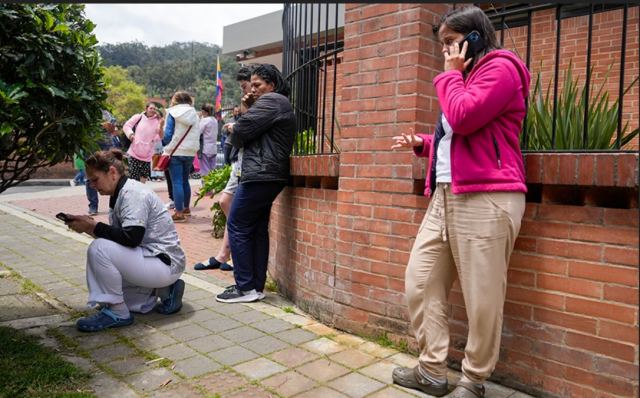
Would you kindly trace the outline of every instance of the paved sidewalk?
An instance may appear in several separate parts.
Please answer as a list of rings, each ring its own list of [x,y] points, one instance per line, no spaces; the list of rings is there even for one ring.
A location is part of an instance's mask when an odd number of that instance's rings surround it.
[[[40,287],[50,302],[63,304],[54,311],[37,305],[20,307],[26,312],[18,316],[26,318],[56,315],[45,325],[58,340],[74,348],[77,358],[73,361],[96,373],[92,385],[98,396],[137,397],[294,397],[299,398],[382,397],[428,397],[415,391],[393,386],[390,373],[395,366],[415,366],[416,358],[325,326],[297,311],[293,305],[274,293],[268,293],[265,302],[246,304],[220,304],[212,297],[231,281],[231,273],[219,271],[187,272],[183,278],[187,284],[183,308],[178,314],[167,316],[157,314],[137,315],[134,325],[97,334],[83,334],[75,330],[73,319],[86,310],[85,257],[90,238],[69,231],[52,217],[59,211],[85,210],[84,192],[76,188],[66,188],[54,193],[48,192],[46,199],[37,199],[35,194],[13,198],[0,196],[0,266],[9,268]],[[218,249],[219,241],[209,237],[208,210],[211,204],[210,199],[194,211],[195,221],[177,226],[187,253],[188,267]],[[8,278],[0,278],[0,308],[4,311],[19,304],[6,298],[15,293],[16,287],[7,284]],[[487,398],[522,398],[526,395],[489,382]],[[452,383],[460,376],[450,372]],[[101,209],[108,203],[101,197]],[[201,243],[191,243],[197,236]],[[167,194],[157,187],[160,196]]]

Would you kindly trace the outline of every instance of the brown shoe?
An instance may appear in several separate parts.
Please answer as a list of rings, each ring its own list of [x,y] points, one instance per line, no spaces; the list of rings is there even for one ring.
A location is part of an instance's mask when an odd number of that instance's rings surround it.
[[[185,218],[184,214],[179,213],[175,212],[171,217],[175,224],[176,223],[183,223],[187,221],[186,216]]]
[[[459,381],[456,388],[454,390],[448,397],[451,398],[485,398],[485,389],[483,385],[479,386],[473,383],[466,381]]]
[[[187,208],[183,210],[183,212],[184,216],[189,217],[191,216],[191,212],[189,208]]]
[[[446,381],[442,384],[433,384],[421,375],[418,370],[418,366],[414,367],[414,368],[400,367],[395,368],[392,373],[392,378],[394,383],[404,387],[419,390],[427,394],[438,397],[441,397],[447,394],[448,390],[448,384]]]

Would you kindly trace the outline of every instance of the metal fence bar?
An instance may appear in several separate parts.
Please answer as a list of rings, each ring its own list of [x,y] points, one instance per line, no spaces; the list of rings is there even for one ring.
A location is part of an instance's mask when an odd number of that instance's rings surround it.
[[[625,64],[627,31],[628,9],[628,3],[629,2],[625,1],[623,12],[623,23],[622,32],[621,49],[620,72],[619,97],[618,98],[619,103],[618,112],[618,122],[616,140],[616,149],[621,149],[622,123],[622,114],[624,102],[623,103],[624,91],[624,72]]]
[[[558,4],[556,8],[556,52],[555,56],[554,79],[554,92],[553,105],[552,128],[552,135],[551,142],[552,148],[555,148],[556,131],[557,111],[558,84],[559,78],[560,45],[561,21],[561,9],[562,5]]]
[[[585,107],[583,127],[584,128],[583,135],[583,149],[587,149],[588,145],[589,112],[590,87],[591,73],[591,55],[592,41],[593,19],[593,12],[594,8],[592,3],[589,10],[588,29],[587,51],[586,62],[586,80],[584,92],[584,97]]]
[[[325,58],[323,64],[323,84],[322,107],[322,118],[321,141],[321,153],[324,153],[325,138],[326,114],[327,88],[327,74],[328,66]],[[325,7],[325,18],[324,41],[324,45],[323,52],[326,54],[328,50],[328,34],[329,9],[328,4]],[[318,28],[320,29],[320,24]]]
[[[333,81],[333,93],[332,108],[331,129],[331,133],[330,140],[332,147],[333,152],[335,125],[334,121],[336,117],[335,115],[336,101],[337,74],[338,62],[336,48],[338,48],[338,22],[339,18],[338,3],[335,3],[334,41],[333,50],[334,48],[333,56],[334,54],[333,63],[334,72]]]

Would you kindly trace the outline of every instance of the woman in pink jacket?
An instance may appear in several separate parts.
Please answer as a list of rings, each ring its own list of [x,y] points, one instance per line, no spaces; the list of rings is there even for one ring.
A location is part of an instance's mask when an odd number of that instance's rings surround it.
[[[144,113],[134,115],[123,125],[123,130],[126,136],[131,140],[131,144],[127,152],[129,156],[128,174],[130,178],[137,180],[143,183],[150,177],[151,169],[151,162],[154,152],[155,143],[162,139],[162,118],[157,109],[155,103],[147,103]]]
[[[523,161],[519,145],[519,136],[526,110],[525,99],[528,95],[530,75],[522,61],[511,52],[500,49],[491,23],[483,11],[476,7],[456,8],[443,16],[438,31],[444,57],[444,72],[433,79],[442,112],[434,134],[404,134],[394,137],[395,143],[392,148],[412,148],[417,156],[429,158],[425,193],[431,200],[413,246],[405,276],[405,287],[411,324],[420,349],[419,364],[414,368],[396,368],[393,372],[394,383],[440,397],[448,393],[446,362],[449,344],[448,311],[448,295],[454,280],[459,278],[465,304],[469,327],[461,380],[449,397],[462,398],[484,397],[484,382],[494,370],[499,354],[508,265],[524,212],[526,187]]]

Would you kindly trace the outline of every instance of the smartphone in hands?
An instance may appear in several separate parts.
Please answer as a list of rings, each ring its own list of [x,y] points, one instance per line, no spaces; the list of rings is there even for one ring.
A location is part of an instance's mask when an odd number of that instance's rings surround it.
[[[481,51],[486,47],[484,40],[480,35],[478,31],[474,30],[465,36],[463,40],[459,44],[460,51],[461,50],[465,41],[469,43],[468,44],[467,51],[465,55],[465,60],[473,57]]]

